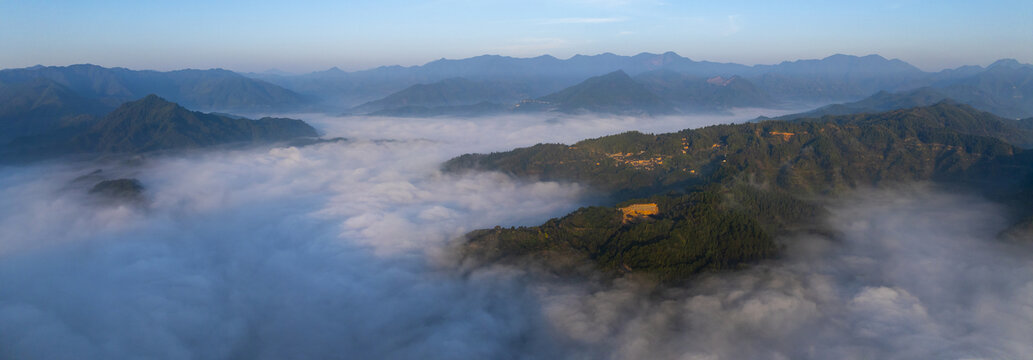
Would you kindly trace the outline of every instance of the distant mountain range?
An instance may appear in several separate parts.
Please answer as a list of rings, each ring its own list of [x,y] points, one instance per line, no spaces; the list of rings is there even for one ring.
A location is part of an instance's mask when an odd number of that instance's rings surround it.
[[[448,115],[450,109],[470,114],[466,106],[486,102],[502,107],[515,107],[518,102],[525,112],[529,103],[575,87],[581,91],[592,85],[583,83],[588,79],[620,70],[680,113],[721,112],[740,107],[791,107],[840,101],[856,101],[883,91],[893,93],[917,90],[926,86],[948,97],[1006,117],[1033,117],[1033,82],[1029,81],[1033,67],[1010,60],[1001,60],[986,68],[969,66],[932,73],[926,73],[900,60],[889,60],[876,55],[863,56],[834,55],[820,60],[803,60],[771,65],[750,66],[693,61],[673,53],[660,54],[576,56],[566,60],[549,57],[519,58],[484,56],[459,60],[441,60],[415,67],[385,67],[353,73],[331,70],[329,75],[318,77],[320,82],[333,82],[339,86],[361,88],[361,84],[376,82],[364,95],[371,96],[395,83],[400,90],[366,102],[347,111],[354,114],[377,113],[383,115],[419,116]],[[590,111],[620,113],[643,112],[634,108],[598,107]],[[289,87],[313,74],[271,80]],[[531,106],[530,108],[564,111],[560,106]],[[519,102],[513,101],[517,95],[526,96]],[[340,95],[346,104],[348,95]]]
[[[766,93],[757,88],[753,83],[737,75],[728,77],[716,76],[706,78],[688,75],[669,70],[664,69],[647,72],[639,75],[635,78],[637,82],[642,83],[646,88],[675,106],[683,112],[711,112],[722,111],[733,108],[756,107],[768,107],[775,106],[776,102]]]
[[[511,104],[530,97],[530,90],[517,84],[503,82],[481,81],[473,81],[462,78],[450,78],[428,84],[417,84],[378,100],[369,102],[352,109],[356,113],[370,113],[385,110],[407,107],[449,107],[474,104],[483,102],[503,104]]]
[[[251,113],[264,112],[308,111],[392,116],[485,115],[516,109],[570,112],[599,112],[625,114],[650,114],[722,112],[741,107],[797,108],[808,105],[855,102],[881,92],[919,96],[935,93],[1009,118],[1033,117],[1033,66],[1006,59],[986,67],[966,66],[930,74],[902,61],[874,55],[863,56],[835,55],[824,58],[752,66],[691,60],[670,52],[662,54],[644,53],[632,56],[605,54],[558,59],[550,56],[519,58],[488,55],[456,60],[439,60],[415,67],[389,66],[349,73],[335,68],[298,76],[272,72],[242,75],[226,70],[141,71],[85,65],[0,70],[0,141],[30,135],[55,124],[77,120],[80,115],[100,116],[122,103],[153,93],[193,109]],[[619,89],[595,78],[620,71],[629,78]],[[618,103],[602,104],[622,99],[629,100],[626,107]]]
[[[153,151],[195,148],[234,143],[255,143],[283,141],[301,137],[318,137],[316,130],[301,120],[278,118],[264,118],[256,120],[191,111],[153,94],[138,100],[125,103],[102,118],[66,125],[35,135],[19,137],[0,147],[0,162],[20,162],[73,154],[135,154]]]
[[[276,111],[297,109],[308,102],[304,97],[294,92],[261,80],[250,78],[231,71],[219,69],[203,70],[182,70],[165,72],[119,68],[106,68],[94,65],[85,64],[59,67],[49,66],[38,66],[26,68],[0,70],[0,84],[11,86],[44,82],[60,87],[83,98],[95,100],[112,109],[122,103],[151,94],[155,94],[192,108],[211,111]]]
[[[893,93],[881,91],[867,98],[854,102],[829,105],[807,112],[777,117],[776,119],[809,118],[816,118],[824,116],[860,113],[871,113],[929,105],[949,99],[1002,116],[1016,119],[1033,116],[1033,66],[1020,64],[1012,60],[1003,60],[995,63],[983,71],[973,72],[969,70],[970,75],[951,82],[938,81],[935,86],[927,86],[912,90]]]
[[[249,75],[331,103],[352,107],[382,98],[416,84],[430,84],[450,78],[462,78],[472,81],[489,81],[517,84],[529,94],[528,98],[537,98],[576,84],[588,78],[620,70],[634,77],[646,72],[663,69],[698,78],[727,77],[738,76],[754,83],[762,91],[775,96],[775,100],[805,103],[828,102],[832,100],[852,100],[883,90],[893,89],[909,83],[919,83],[930,75],[900,60],[888,60],[877,55],[863,56],[834,55],[820,60],[803,60],[772,65],[747,66],[739,64],[695,61],[671,52],[661,54],[642,53],[634,56],[622,56],[609,53],[590,56],[578,55],[565,60],[546,55],[532,58],[518,58],[490,55],[455,60],[441,59],[419,66],[386,66],[364,71],[346,72],[336,68],[309,74],[289,76],[262,73]]]
[[[235,112],[258,112],[295,111],[305,109],[309,101],[297,93],[263,81],[246,77],[227,70],[184,70],[167,72],[130,70],[121,68],[108,68],[92,65],[74,65],[63,67],[40,67],[0,70],[0,145],[19,137],[41,134],[72,123],[89,121],[112,111],[122,103],[155,94],[195,109]]]
[[[762,117],[757,120],[785,120],[801,118],[820,118],[826,116],[832,116],[863,113],[873,113],[931,105],[947,99],[945,93],[930,87],[924,87],[915,90],[897,93],[892,93],[885,91],[881,91],[867,98],[854,102],[828,105],[807,112],[785,115],[773,118]]]

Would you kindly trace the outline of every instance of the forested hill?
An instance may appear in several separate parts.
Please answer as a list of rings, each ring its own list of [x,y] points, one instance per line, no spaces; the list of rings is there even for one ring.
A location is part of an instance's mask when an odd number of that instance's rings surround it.
[[[1031,144],[1033,136],[1019,127],[1019,123],[947,101],[931,106],[874,114],[854,115],[802,121],[778,121],[716,126],[657,135],[632,132],[584,141],[571,145],[543,144],[502,153],[462,155],[443,165],[448,172],[475,169],[499,171],[523,178],[580,182],[609,193],[624,205],[636,203],[658,204],[658,213],[625,223],[616,207],[586,208],[538,227],[488,230],[471,233],[468,253],[489,259],[558,252],[586,257],[610,272],[639,271],[656,274],[665,279],[676,279],[709,269],[729,269],[775,253],[771,237],[792,228],[809,227],[820,209],[804,199],[848,189],[912,181],[933,181],[964,186],[1001,198],[1009,198],[1029,212],[1030,177],[1033,172],[1033,157],[1010,142]]]
[[[714,126],[659,135],[652,135],[633,132],[582,141],[573,145],[543,144],[502,153],[462,155],[444,164],[446,170],[478,169],[500,171],[521,177],[580,182],[605,191],[634,192],[639,195],[649,195],[658,189],[724,181],[727,177],[748,178],[753,182],[769,183],[788,190],[826,193],[839,189],[891,181],[953,179],[970,178],[969,169],[991,160],[1010,157],[1021,151],[1015,144],[1033,144],[1033,132],[1020,127],[1017,121],[1005,119],[961,105],[945,102],[931,106],[874,114],[853,115],[794,121],[780,121]]]
[[[281,141],[301,137],[318,137],[316,130],[301,120],[278,118],[265,118],[253,120],[192,111],[154,95],[150,95],[138,100],[126,103],[98,120],[66,126],[43,134],[18,138],[0,148],[0,162],[22,162],[63,155],[93,153],[124,153],[135,154],[149,151],[194,148],[233,143],[255,143]]]
[[[314,129],[302,121],[293,119],[267,118],[253,120],[192,111],[154,95],[150,95],[137,101],[126,103],[106,116],[86,131],[76,136],[71,142],[79,149],[98,152],[137,152],[181,148],[201,147],[234,142],[262,142],[287,140],[298,137],[314,137],[318,135]]]

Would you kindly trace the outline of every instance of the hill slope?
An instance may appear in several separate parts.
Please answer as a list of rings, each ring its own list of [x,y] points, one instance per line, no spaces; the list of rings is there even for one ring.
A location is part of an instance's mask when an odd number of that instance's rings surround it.
[[[85,64],[60,67],[46,67],[40,66],[27,68],[0,70],[0,83],[11,84],[30,83],[41,80],[54,82],[83,98],[92,99],[105,104],[112,109],[124,102],[143,97],[149,94],[156,94],[192,108],[225,111],[262,111],[298,109],[308,102],[301,95],[264,81],[248,78],[233,72],[221,69],[201,70],[183,70],[167,72],[149,71],[137,71],[121,68],[106,68],[94,65]]]
[[[502,153],[462,155],[444,164],[447,172],[475,169],[499,171],[518,177],[584,183],[611,195],[618,207],[588,207],[539,226],[475,231],[469,234],[465,254],[476,259],[499,261],[567,256],[588,260],[607,273],[642,272],[673,281],[702,271],[734,269],[777,253],[771,240],[777,234],[804,229],[820,230],[820,205],[806,200],[816,195],[836,193],[847,189],[910,181],[933,181],[975,190],[1008,203],[1027,213],[1033,212],[1033,152],[1027,152],[1001,139],[1033,141],[1033,134],[1015,137],[1015,122],[946,101],[932,106],[883,113],[828,117],[818,121],[778,121],[716,126],[657,135],[632,132],[579,142],[573,145],[543,144]],[[623,222],[619,205],[655,204],[658,213]]]
[[[948,98],[1000,116],[1014,119],[1033,116],[1033,66],[1021,64],[1014,61],[1000,60],[986,69],[968,69],[946,70],[929,78],[934,80],[945,76],[950,79],[933,81],[934,85],[894,93],[881,91],[867,98],[854,102],[830,105],[803,113],[781,116],[775,119],[789,119],[803,117],[819,117],[829,115],[841,115],[864,112],[871,113],[930,105]]]
[[[378,100],[369,102],[352,109],[352,113],[366,113],[386,111],[410,107],[417,108],[433,108],[463,106],[486,102],[493,103],[514,103],[519,100],[533,96],[529,90],[519,85],[501,82],[473,81],[462,78],[452,78],[428,84],[417,84]]]
[[[636,82],[623,71],[616,71],[605,75],[590,78],[578,84],[549,95],[536,99],[537,103],[546,105],[548,109],[568,113],[589,112],[623,114],[639,114],[658,115],[675,113],[676,111],[672,106],[658,96],[649,91],[645,86]]]
[[[3,158],[9,161],[23,161],[68,154],[85,153],[138,153],[159,150],[194,148],[233,143],[251,143],[280,141],[300,137],[318,137],[316,130],[299,119],[266,118],[252,120],[191,111],[155,95],[150,95],[142,99],[124,104],[89,127],[74,127],[34,136],[19,138],[9,144],[3,153]]]
[[[680,109],[684,112],[699,112],[718,111],[742,107],[763,107],[775,105],[773,101],[764,93],[759,90],[749,81],[738,76],[725,77],[717,76],[709,78],[694,77],[669,70],[656,70],[639,75],[635,79],[649,90]]]
[[[286,140],[297,137],[318,136],[315,130],[300,120],[272,118],[265,118],[257,120],[239,119],[192,111],[154,95],[149,95],[143,99],[125,104],[106,116],[88,130],[72,139],[74,146],[85,151],[106,152],[138,152],[167,149],[198,147],[237,142],[262,142]]]
[[[854,102],[828,105],[807,112],[785,115],[774,118],[761,118],[761,120],[789,120],[801,118],[819,118],[825,116],[832,116],[865,113],[876,113],[932,105],[947,99],[946,95],[939,91],[930,87],[924,87],[912,91],[893,93],[881,91],[867,98]]]
[[[965,78],[939,89],[949,97],[977,108],[992,112],[1001,116],[1015,119],[1033,116],[1033,66],[1019,64],[1013,61],[999,61],[987,68],[987,70],[970,77]]]
[[[82,97],[58,83],[45,79],[34,79],[27,82],[11,84],[0,83],[0,145],[22,136],[28,136],[52,131],[60,127],[81,123],[89,123],[112,109],[96,100]]]

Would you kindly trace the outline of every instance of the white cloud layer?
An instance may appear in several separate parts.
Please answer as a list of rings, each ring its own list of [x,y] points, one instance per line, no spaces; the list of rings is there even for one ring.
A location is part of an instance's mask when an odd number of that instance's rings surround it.
[[[595,356],[615,354],[617,358],[744,359],[994,358],[1019,359],[1033,355],[1033,261],[1033,249],[1029,245],[998,242],[994,235],[1004,227],[1002,209],[977,197],[938,193],[923,186],[898,190],[860,191],[836,202],[830,224],[841,233],[835,241],[815,235],[783,240],[788,244],[787,257],[740,272],[717,274],[698,279],[683,288],[660,291],[625,281],[613,286],[548,285],[541,288],[546,317],[564,333],[579,341],[587,349],[603,346]]]
[[[439,163],[461,153],[499,151],[540,142],[565,142],[633,129],[662,132],[757,116],[755,111],[731,117],[613,118],[539,118],[523,116],[472,119],[308,118],[332,136],[347,136],[352,141],[295,148],[214,151],[151,158],[141,163],[51,163],[0,170],[0,295],[0,359],[52,358],[261,359],[302,358],[958,358],[1023,358],[1033,354],[1033,271],[1028,247],[994,242],[993,236],[1003,225],[1000,209],[977,198],[940,194],[924,188],[858,194],[834,205],[832,223],[843,235],[836,242],[816,236],[787,240],[790,256],[742,272],[710,275],[682,288],[662,290],[626,279],[611,285],[593,282],[574,284],[542,280],[521,269],[494,267],[459,273],[445,257],[450,240],[474,228],[532,224],[563,214],[587,202],[585,189],[573,184],[521,182],[493,173],[451,175],[438,172]],[[92,182],[72,180],[99,167],[107,177],[138,177],[146,187],[146,206],[120,205],[101,201],[85,194]]]

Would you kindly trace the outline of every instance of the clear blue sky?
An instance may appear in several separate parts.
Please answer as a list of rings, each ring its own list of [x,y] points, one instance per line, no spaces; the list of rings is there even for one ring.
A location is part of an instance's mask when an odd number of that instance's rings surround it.
[[[273,68],[302,73],[337,66],[348,71],[393,64],[414,65],[440,58],[464,58],[488,53],[524,57],[546,54],[564,58],[577,54],[660,52],[673,51],[693,59],[752,64],[823,57],[836,53],[863,55],[875,53],[904,60],[928,71],[967,64],[986,65],[999,58],[1015,58],[1024,63],[1033,63],[1033,0],[978,1],[751,1],[577,0],[473,1],[469,0],[293,1],[220,1],[216,0],[140,1],[0,0],[0,68],[85,63],[141,69],[224,68],[242,71],[261,71]]]

